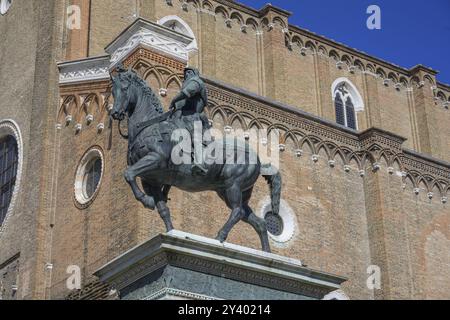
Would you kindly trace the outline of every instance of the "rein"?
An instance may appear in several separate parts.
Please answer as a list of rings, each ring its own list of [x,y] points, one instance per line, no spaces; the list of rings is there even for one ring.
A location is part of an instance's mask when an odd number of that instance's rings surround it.
[[[124,120],[119,120],[118,123],[118,129],[119,133],[123,139],[128,140],[128,138],[129,136],[125,134],[124,135],[121,129],[121,122]]]

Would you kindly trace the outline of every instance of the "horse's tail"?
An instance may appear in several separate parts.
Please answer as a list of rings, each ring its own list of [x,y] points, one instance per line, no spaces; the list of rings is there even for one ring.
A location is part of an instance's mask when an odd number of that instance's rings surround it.
[[[276,168],[276,172],[271,172],[271,174],[263,174],[262,176],[265,178],[269,185],[271,194],[270,195],[271,199],[272,213],[278,215],[280,210],[281,191],[282,185],[282,180],[280,172]],[[267,169],[271,167],[271,166],[267,167],[266,165],[265,169]],[[274,169],[273,167],[269,170],[271,171]]]

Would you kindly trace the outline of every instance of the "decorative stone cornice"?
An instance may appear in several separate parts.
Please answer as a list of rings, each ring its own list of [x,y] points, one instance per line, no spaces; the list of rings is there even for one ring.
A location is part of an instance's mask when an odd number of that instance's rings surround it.
[[[335,123],[305,112],[301,110],[246,91],[209,78],[203,78],[207,84],[211,103],[209,112],[213,112],[218,108],[230,108],[234,110],[230,119],[234,119],[236,115],[244,114],[248,117],[254,117],[249,122],[263,119],[269,123],[275,128],[279,128],[287,136],[295,137],[298,144],[294,152],[298,156],[303,154],[297,151],[302,149],[303,142],[307,139],[312,148],[312,152],[317,156],[318,147],[326,147],[331,158],[326,160],[331,162],[339,151],[344,157],[344,165],[348,165],[351,158],[356,159],[360,168],[362,177],[364,173],[365,162],[370,161],[372,169],[380,168],[380,159],[383,157],[387,163],[387,167],[392,167],[396,161],[404,174],[402,178],[409,176],[413,178],[416,185],[422,177],[427,177],[430,191],[437,182],[441,187],[443,197],[450,185],[450,163],[429,157],[404,148],[405,138],[378,128],[373,128],[360,132],[343,127]],[[232,126],[229,120],[225,118],[225,126]],[[244,130],[249,130],[243,122]]]
[[[197,49],[188,47],[194,39],[185,35],[155,23],[142,19],[138,19],[126,29],[114,40],[105,49],[107,55],[96,57],[59,63],[58,65],[60,72],[60,84],[68,84],[80,82],[89,82],[110,79],[109,71],[115,67],[120,61],[124,61],[134,53],[138,48],[145,49],[149,49],[153,52],[174,59],[184,65],[188,64],[189,52]]]
[[[379,148],[386,149],[386,148],[396,153],[401,152],[403,144],[407,139],[397,135],[378,128],[372,128],[362,132],[359,136],[359,139],[361,144],[360,148],[364,150],[370,150],[374,146],[378,146]]]
[[[99,56],[101,57],[87,58],[87,59],[65,62],[58,64],[60,72],[60,79],[59,77],[60,84],[66,84],[71,83],[92,81],[103,80],[109,79],[109,71],[110,61],[109,56]]]

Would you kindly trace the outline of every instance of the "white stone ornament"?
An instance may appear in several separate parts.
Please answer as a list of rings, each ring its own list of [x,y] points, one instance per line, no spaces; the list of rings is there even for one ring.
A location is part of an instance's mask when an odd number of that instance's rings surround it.
[[[334,160],[329,160],[328,163],[331,168],[334,168],[336,164],[336,161]]]
[[[168,93],[167,89],[163,88],[160,88],[159,93],[161,97],[166,97],[167,95],[167,91]]]
[[[65,118],[66,126],[67,126],[71,123],[73,119],[72,115],[67,115]]]
[[[97,126],[97,130],[100,134],[104,129],[105,127],[104,123],[99,123]]]
[[[0,13],[1,15],[5,15],[7,13],[10,8],[12,4],[12,0],[0,0]]]
[[[88,125],[91,124],[94,119],[94,116],[92,114],[88,114],[86,117],[86,121]]]

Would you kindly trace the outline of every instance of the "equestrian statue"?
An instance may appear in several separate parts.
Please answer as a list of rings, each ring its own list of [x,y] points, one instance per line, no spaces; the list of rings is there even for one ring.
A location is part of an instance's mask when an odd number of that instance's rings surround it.
[[[195,68],[187,67],[184,72],[184,80],[181,90],[172,101],[168,112],[164,112],[161,102],[153,91],[136,72],[119,65],[111,75],[114,104],[110,116],[119,122],[128,119],[128,143],[127,168],[124,175],[137,200],[150,210],[157,209],[166,226],[167,232],[173,229],[169,209],[167,205],[169,192],[172,186],[188,192],[215,191],[231,210],[229,219],[219,232],[216,239],[223,243],[227,238],[232,228],[242,220],[252,226],[258,234],[264,251],[270,252],[266,221],[255,214],[249,205],[253,188],[259,176],[263,176],[270,186],[272,213],[279,214],[281,190],[281,177],[277,169],[270,165],[261,164],[260,159],[249,146],[247,142],[223,139],[219,141],[212,138],[208,141],[202,137],[195,139],[194,129],[199,123],[203,134],[211,127],[204,110],[208,103],[206,87]],[[185,162],[174,161],[174,150],[181,140],[173,138],[175,132],[180,129],[190,133],[193,148],[197,144],[204,148],[217,143],[223,150],[217,158],[229,157],[229,150],[234,151],[232,158],[238,161],[207,161],[191,151]],[[137,182],[137,177],[141,179],[142,191]],[[248,161],[253,157],[256,161]]]

